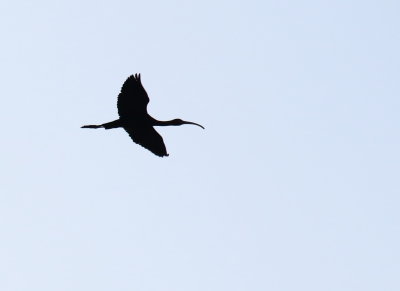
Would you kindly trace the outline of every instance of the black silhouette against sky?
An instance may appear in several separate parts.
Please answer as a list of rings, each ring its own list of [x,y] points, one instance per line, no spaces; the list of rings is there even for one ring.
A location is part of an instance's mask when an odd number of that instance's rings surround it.
[[[130,75],[124,83],[118,98],[117,106],[120,118],[111,122],[106,123],[99,125],[86,125],[81,128],[102,128],[109,129],[123,127],[135,143],[139,144],[149,150],[156,155],[161,157],[168,156],[166,147],[160,134],[155,130],[153,126],[176,126],[186,124],[192,124],[204,128],[204,127],[199,124],[179,119],[175,119],[168,121],[159,121],[150,116],[147,111],[147,105],[149,102],[149,98],[141,82],[140,74]]]

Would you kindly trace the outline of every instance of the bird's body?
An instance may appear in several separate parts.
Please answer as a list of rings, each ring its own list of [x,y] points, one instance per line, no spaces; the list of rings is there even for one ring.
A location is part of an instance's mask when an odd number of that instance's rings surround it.
[[[140,74],[130,75],[124,83],[118,96],[117,108],[120,118],[111,122],[106,123],[99,125],[86,125],[81,128],[102,128],[109,129],[123,127],[134,142],[144,147],[152,152],[156,155],[162,157],[168,155],[165,145],[162,138],[154,128],[153,126],[164,126],[190,124],[196,125],[202,127],[204,130],[204,127],[196,123],[176,119],[168,121],[159,121],[150,116],[147,111],[147,105],[149,102],[149,98],[141,82]]]

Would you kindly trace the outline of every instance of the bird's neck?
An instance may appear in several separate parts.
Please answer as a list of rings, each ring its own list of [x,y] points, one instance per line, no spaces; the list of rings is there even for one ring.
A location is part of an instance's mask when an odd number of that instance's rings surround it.
[[[173,120],[166,121],[162,121],[154,119],[153,120],[153,125],[156,126],[169,126],[176,125]]]

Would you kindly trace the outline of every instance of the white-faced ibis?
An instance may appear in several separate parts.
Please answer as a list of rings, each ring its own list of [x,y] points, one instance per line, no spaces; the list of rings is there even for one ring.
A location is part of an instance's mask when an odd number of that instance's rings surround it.
[[[168,121],[159,121],[150,116],[147,111],[147,105],[149,102],[149,98],[141,82],[140,74],[130,75],[124,83],[118,96],[117,108],[120,118],[111,122],[106,123],[99,125],[85,125],[80,128],[100,128],[109,129],[123,127],[134,142],[149,150],[156,155],[162,157],[168,155],[165,145],[161,136],[152,126],[177,126],[185,124],[191,124],[196,125],[204,129],[204,127],[199,124],[179,119],[175,119]]]

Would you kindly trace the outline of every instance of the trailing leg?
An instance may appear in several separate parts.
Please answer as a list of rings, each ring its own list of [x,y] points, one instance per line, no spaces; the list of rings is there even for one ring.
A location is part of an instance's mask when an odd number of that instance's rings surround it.
[[[106,123],[99,125],[85,125],[80,128],[101,128],[110,129],[115,128],[122,127],[121,121],[119,119],[111,122]]]
[[[80,128],[100,128],[104,126],[101,125],[85,125]]]

